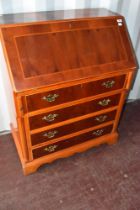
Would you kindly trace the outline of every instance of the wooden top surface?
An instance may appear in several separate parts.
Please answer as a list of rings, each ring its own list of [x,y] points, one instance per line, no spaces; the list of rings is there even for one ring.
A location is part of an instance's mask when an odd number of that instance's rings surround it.
[[[116,16],[117,14],[106,9],[102,8],[98,9],[85,9],[67,10],[49,11],[38,12],[24,13],[6,14],[0,16],[0,26],[2,26],[4,24],[15,24],[33,22],[43,21],[56,20],[62,20],[80,18],[86,18],[101,17]]]
[[[44,13],[42,13],[43,17],[41,22],[37,20],[35,23],[14,24],[1,26],[1,37],[8,63],[10,73],[13,84],[14,90],[18,92],[47,86],[88,77],[99,76],[108,73],[114,73],[114,72],[126,69],[134,69],[136,66],[133,49],[132,49],[128,34],[126,29],[125,22],[122,16],[117,16],[109,11],[102,9],[93,9],[89,10],[73,10],[73,16],[71,11],[61,11],[45,13],[47,21],[44,21]],[[40,13],[37,15],[40,19]]]

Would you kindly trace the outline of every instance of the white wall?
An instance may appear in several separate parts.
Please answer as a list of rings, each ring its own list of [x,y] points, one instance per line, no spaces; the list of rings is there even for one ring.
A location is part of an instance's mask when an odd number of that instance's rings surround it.
[[[105,0],[27,0],[0,0],[0,14],[12,13],[23,12],[27,12],[42,11],[51,10],[68,9],[83,8],[87,8],[104,7],[117,12],[124,15],[126,19],[130,33],[136,53],[137,57],[140,62],[140,26],[139,22],[140,18],[140,0]],[[9,113],[8,109],[6,96],[5,92],[7,91],[4,86],[5,86],[4,73],[4,68],[1,63],[0,68],[0,131],[9,129]],[[131,92],[129,98],[133,99],[140,98],[140,71],[139,71],[132,91]],[[2,54],[0,55],[0,61],[1,59]]]
[[[110,5],[109,7],[110,9],[119,13],[125,16],[129,31],[136,54],[138,61],[139,65],[140,63],[140,23],[140,0],[112,0],[114,1],[110,1]],[[140,98],[140,69],[137,74],[137,75],[133,88],[130,93],[129,98],[132,99],[136,99]]]

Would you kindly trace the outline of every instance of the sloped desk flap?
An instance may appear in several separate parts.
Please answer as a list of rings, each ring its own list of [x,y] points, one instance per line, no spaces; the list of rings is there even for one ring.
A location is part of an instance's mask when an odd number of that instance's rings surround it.
[[[49,22],[11,26],[1,28],[4,47],[5,47],[12,76],[14,83],[15,90],[20,91],[43,86],[72,80],[82,78],[89,76],[97,76],[102,73],[118,71],[123,69],[134,68],[136,67],[133,52],[126,28],[123,18],[119,19],[115,16],[114,18],[94,19],[69,21]]]

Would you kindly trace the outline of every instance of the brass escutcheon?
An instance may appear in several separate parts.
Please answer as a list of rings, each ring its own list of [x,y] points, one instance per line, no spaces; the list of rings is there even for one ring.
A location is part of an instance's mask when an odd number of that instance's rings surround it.
[[[55,149],[59,146],[57,145],[52,145],[47,147],[44,149],[44,150],[48,152],[52,152],[56,150]]]
[[[92,134],[96,136],[101,136],[103,134],[104,130],[103,129],[99,129],[101,130],[94,131]]]
[[[58,99],[59,95],[57,94],[50,94],[47,96],[42,97],[42,99],[50,103],[55,101],[57,97]]]
[[[49,138],[50,139],[54,137],[55,137],[55,135],[59,132],[56,130],[52,131],[50,131],[43,134],[43,136]]]
[[[102,83],[102,87],[103,86],[107,88],[112,88],[114,86],[115,82],[114,80],[110,80],[112,81],[107,81]]]
[[[48,115],[43,117],[42,120],[44,120],[48,122],[51,122],[55,120],[56,118],[57,116],[58,118],[58,114],[50,114]]]
[[[102,106],[106,106],[110,104],[109,103],[112,101],[109,99],[105,99],[103,100],[98,102],[98,104]]]
[[[101,123],[106,121],[106,120],[108,116],[106,115],[100,115],[102,116],[95,117],[95,120]]]

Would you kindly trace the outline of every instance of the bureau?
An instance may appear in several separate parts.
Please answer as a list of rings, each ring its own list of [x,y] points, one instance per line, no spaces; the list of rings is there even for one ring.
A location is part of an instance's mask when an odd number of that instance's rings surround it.
[[[9,106],[9,110],[11,118],[11,129],[13,137],[22,165],[23,170],[25,175],[35,172],[42,164],[49,163],[57,159],[67,157],[74,154],[105,143],[110,144],[116,143],[118,139],[118,133],[117,129],[122,109],[133,79],[135,73],[137,69],[137,64],[124,18],[122,16],[105,9],[85,9],[83,10],[75,10],[48,12],[6,15],[0,17],[0,31],[1,43],[5,57],[2,59],[6,62],[8,75],[6,90],[8,94]]]

